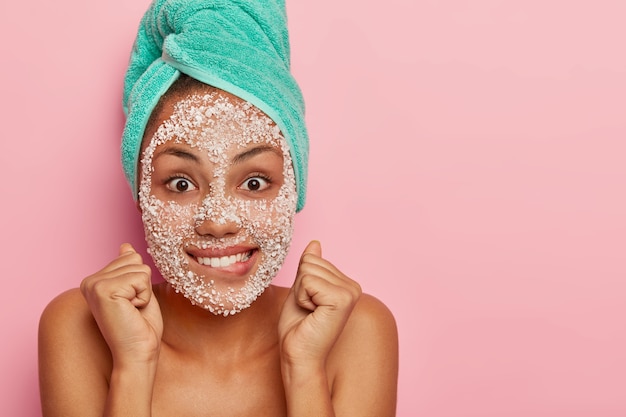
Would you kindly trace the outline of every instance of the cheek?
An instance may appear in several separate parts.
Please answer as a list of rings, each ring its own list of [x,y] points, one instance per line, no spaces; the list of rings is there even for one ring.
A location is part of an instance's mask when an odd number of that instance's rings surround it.
[[[170,202],[166,203],[152,196],[145,201],[141,201],[141,205],[143,222],[147,232],[171,239],[175,237],[181,237],[193,232],[194,228],[193,216],[197,209],[192,205],[184,206]]]
[[[283,243],[290,240],[293,226],[293,221],[295,214],[295,199],[286,199],[281,194],[275,199],[268,201],[254,202],[250,208],[246,224],[249,229],[249,232],[260,240],[266,240],[273,244]]]

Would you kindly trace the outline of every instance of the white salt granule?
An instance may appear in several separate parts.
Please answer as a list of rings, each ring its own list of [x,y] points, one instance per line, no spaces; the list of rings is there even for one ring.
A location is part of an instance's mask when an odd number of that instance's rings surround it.
[[[283,263],[291,241],[297,197],[294,172],[287,144],[278,127],[265,114],[247,102],[231,102],[230,98],[217,92],[204,95],[194,95],[176,104],[172,116],[160,125],[142,155],[142,171],[139,199],[149,252],[165,280],[194,304],[199,305],[217,315],[233,315],[248,307],[269,285]],[[169,141],[204,150],[215,167],[210,191],[201,201],[185,205],[172,201],[164,202],[151,193],[152,161],[156,147]],[[226,174],[230,168],[227,152],[231,148],[242,149],[251,144],[266,144],[280,149],[282,153],[284,182],[275,198],[268,200],[246,200],[226,194]],[[203,249],[223,249],[247,242],[258,247],[260,257],[257,270],[249,277],[241,288],[223,287],[190,270],[186,250],[191,246]],[[218,238],[197,235],[196,228],[206,220],[219,224],[234,223],[239,231],[233,236]]]

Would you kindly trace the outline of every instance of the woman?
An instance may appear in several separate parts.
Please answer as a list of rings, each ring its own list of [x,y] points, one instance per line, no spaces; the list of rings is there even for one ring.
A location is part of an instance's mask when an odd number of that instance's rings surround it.
[[[304,251],[291,289],[271,285],[290,245],[294,215],[304,204],[308,142],[301,93],[290,73],[284,4],[262,2],[156,1],[144,15],[126,76],[125,99],[127,118],[122,147],[124,167],[141,212],[149,252],[165,281],[151,286],[151,271],[131,245],[123,244],[117,257],[101,270],[83,280],[81,288],[68,291],[52,301],[43,314],[40,325],[40,374],[44,416],[389,416],[395,413],[397,370],[397,333],[393,317],[381,302],[361,292],[359,285],[322,256],[320,242],[312,241]]]

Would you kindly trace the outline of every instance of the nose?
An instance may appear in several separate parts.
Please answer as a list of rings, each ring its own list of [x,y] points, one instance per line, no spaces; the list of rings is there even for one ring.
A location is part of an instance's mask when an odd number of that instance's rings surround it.
[[[236,208],[234,204],[226,198],[212,197],[207,196],[198,211],[195,217],[195,229],[198,234],[202,236],[212,236],[216,238],[220,238],[235,234],[239,231],[241,222],[239,217],[236,212]]]
[[[236,234],[240,227],[236,223],[232,221],[228,221],[223,223],[218,223],[210,219],[204,219],[196,222],[195,230],[198,235],[205,236],[212,236],[216,238],[220,238]]]

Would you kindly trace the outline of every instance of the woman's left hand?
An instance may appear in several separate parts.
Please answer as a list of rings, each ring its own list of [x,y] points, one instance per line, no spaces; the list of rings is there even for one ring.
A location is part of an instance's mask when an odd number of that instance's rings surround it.
[[[323,367],[330,351],[341,334],[351,313],[361,294],[361,287],[322,257],[321,246],[318,241],[312,241],[305,249],[301,257],[295,281],[289,293],[282,310],[278,327],[282,361],[284,365],[299,367]]]

